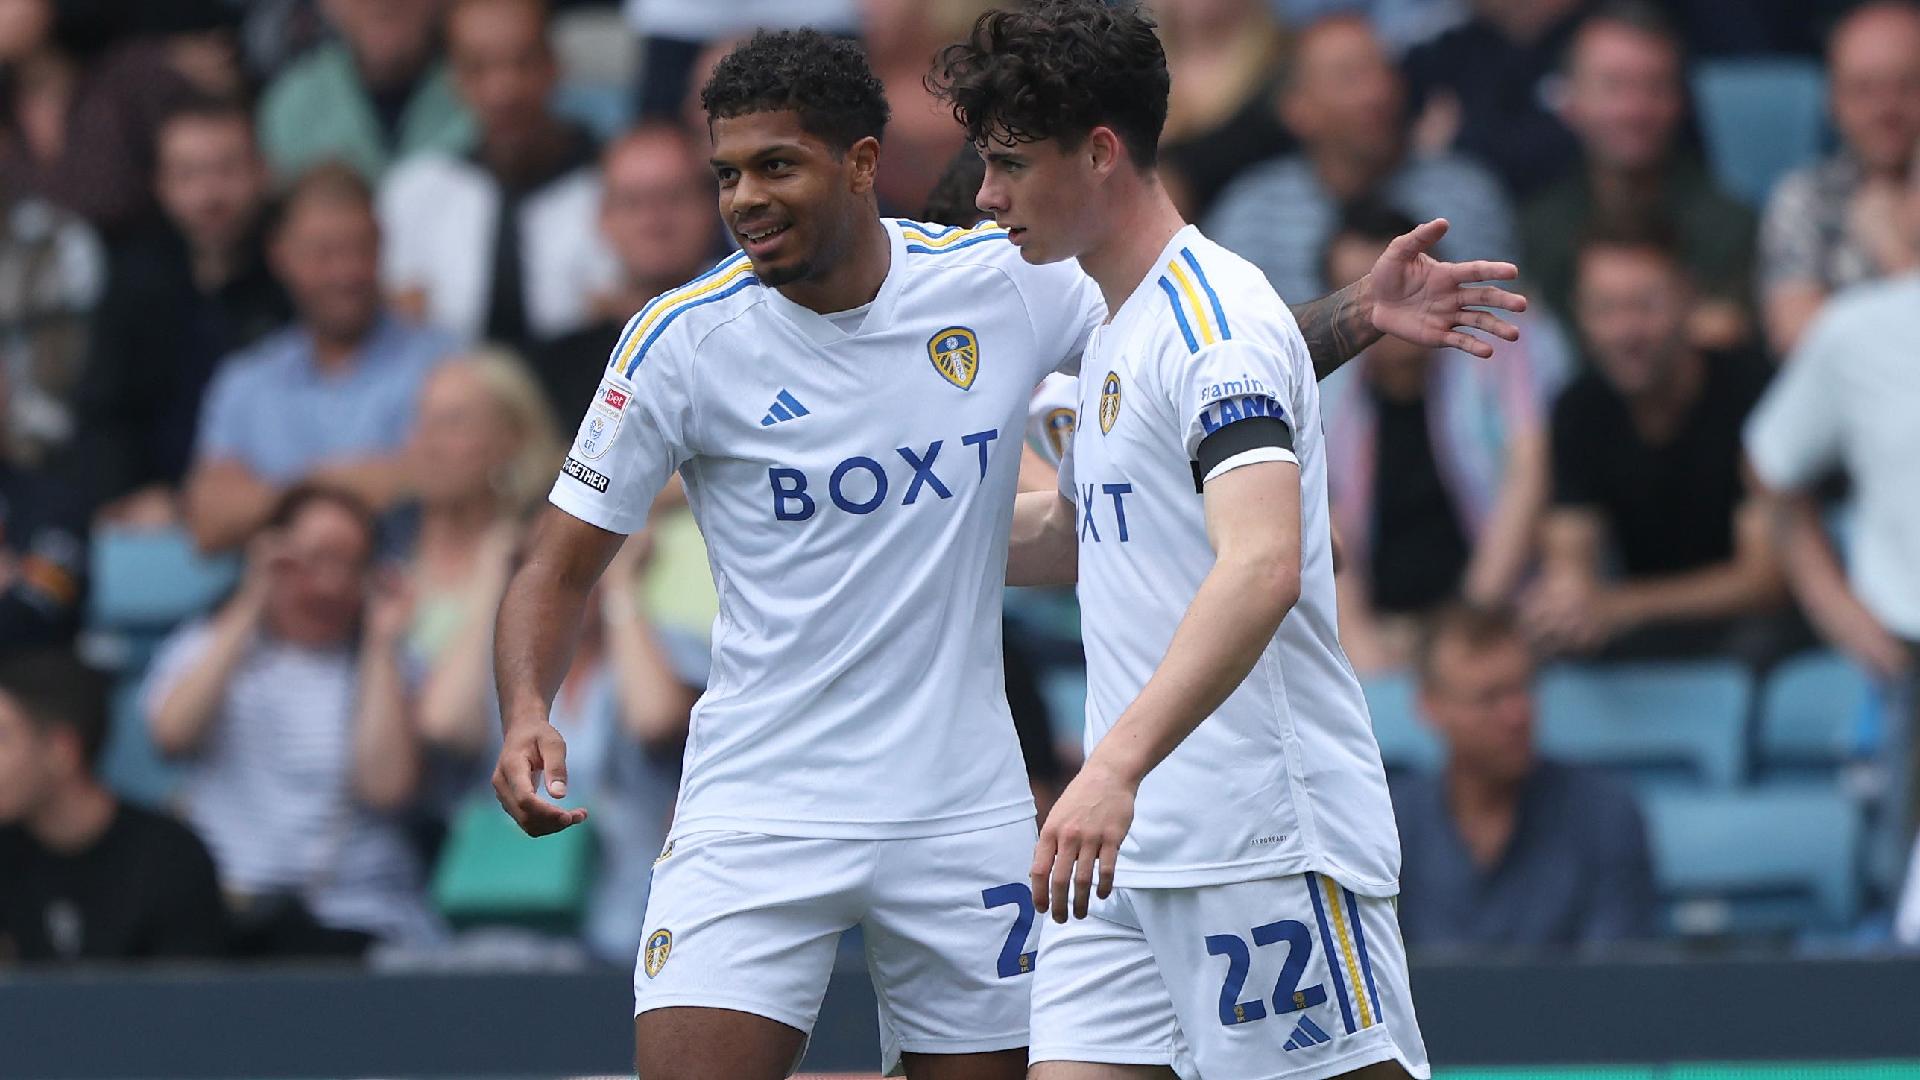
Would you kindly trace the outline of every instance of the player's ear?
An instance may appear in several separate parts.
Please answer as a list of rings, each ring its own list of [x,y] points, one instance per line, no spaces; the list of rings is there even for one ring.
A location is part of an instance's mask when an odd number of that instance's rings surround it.
[[[879,141],[870,135],[855,142],[846,152],[851,190],[856,194],[866,194],[874,190],[879,152]]]
[[[1104,176],[1114,171],[1123,159],[1124,149],[1118,136],[1112,129],[1104,126],[1096,126],[1090,133],[1082,150],[1087,155],[1096,175]]]

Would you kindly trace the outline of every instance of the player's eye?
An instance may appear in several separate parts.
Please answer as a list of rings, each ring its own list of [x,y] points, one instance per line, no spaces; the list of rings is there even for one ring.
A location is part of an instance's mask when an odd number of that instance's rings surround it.
[[[724,185],[729,185],[736,181],[738,177],[738,171],[731,168],[721,168],[714,171],[718,182]]]
[[[771,159],[765,163],[765,170],[771,174],[775,174],[787,171],[791,168],[791,163],[783,159]]]

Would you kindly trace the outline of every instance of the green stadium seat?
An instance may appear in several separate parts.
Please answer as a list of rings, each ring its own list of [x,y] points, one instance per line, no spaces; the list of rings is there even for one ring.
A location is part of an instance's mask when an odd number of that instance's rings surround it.
[[[1676,783],[1730,787],[1743,780],[1746,756],[1745,733],[1752,700],[1752,683],[1743,667],[1730,662],[1701,662],[1565,666],[1551,669],[1541,676],[1538,695],[1537,737],[1543,752],[1564,761],[1620,769],[1645,787]]]
[[[434,874],[433,893],[435,904],[451,925],[459,929],[479,925],[514,925],[548,933],[571,934],[582,922],[591,884],[594,864],[594,835],[589,826],[577,826],[539,839],[527,837],[489,795],[473,797],[457,813]]]
[[[190,537],[182,530],[141,531],[105,529],[93,535],[89,557],[88,624],[97,629],[162,631],[211,607],[238,579],[239,559],[229,556],[209,558],[198,554]]]
[[[1856,665],[1837,653],[1823,652],[1794,657],[1777,667],[1762,685],[1759,708],[1759,751],[1761,768],[1770,776],[1817,774],[1829,778],[1845,765],[1869,755],[1875,742],[1881,702],[1870,678]]]
[[[1836,790],[1795,785],[1777,785],[1736,792],[1704,791],[1658,791],[1649,793],[1644,804],[1658,885],[1666,902],[1670,928],[1684,935],[1785,934],[1846,927],[1859,910],[1858,857],[1863,831],[1859,809],[1851,799]]]
[[[1701,60],[1694,68],[1691,80],[1712,169],[1729,191],[1755,207],[1763,204],[1781,175],[1818,157],[1826,131],[1825,77],[1817,60],[1793,57],[1748,57]]]
[[[1374,732],[1385,765],[1389,770],[1410,769],[1430,770],[1438,768],[1444,761],[1445,751],[1437,737],[1423,722],[1418,712],[1416,680],[1411,673],[1396,672],[1365,677],[1361,681]]]

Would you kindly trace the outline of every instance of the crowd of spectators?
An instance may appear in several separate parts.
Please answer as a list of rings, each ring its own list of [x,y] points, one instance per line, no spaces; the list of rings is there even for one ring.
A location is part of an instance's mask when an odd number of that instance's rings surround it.
[[[0,959],[352,953],[449,941],[428,883],[497,746],[490,620],[561,451],[627,318],[722,255],[696,87],[719,53],[757,25],[809,25],[862,38],[894,107],[879,195],[884,213],[918,216],[962,138],[920,79],[934,50],[961,33],[987,0],[311,0],[179,2],[138,14],[61,0],[0,3]],[[1406,935],[1413,946],[1597,946],[1658,933],[1644,830],[1631,790],[1536,751],[1531,685],[1536,664],[1715,657],[1762,673],[1799,649],[1837,649],[1898,700],[1920,666],[1920,424],[1920,6],[1908,0],[1154,0],[1175,81],[1162,165],[1184,212],[1299,302],[1351,281],[1417,220],[1448,218],[1441,257],[1515,260],[1534,305],[1490,361],[1383,340],[1323,387],[1344,645],[1363,677],[1408,677],[1445,757],[1435,772],[1394,775],[1406,851]],[[609,568],[554,713],[572,746],[572,803],[593,805],[599,868],[577,934],[596,956],[632,957],[651,859],[665,835],[704,644],[650,617],[664,587],[644,533]],[[138,707],[110,711],[85,655],[89,549],[118,537],[165,535],[240,566],[232,590],[121,675]],[[1692,81],[1701,58],[1786,54],[1824,64],[1834,136],[1753,205],[1716,169]],[[113,724],[127,724],[181,770],[175,798],[158,812],[120,799],[95,768]],[[1915,715],[1884,724],[1885,818],[1912,837]],[[655,516],[670,531],[683,503],[668,491]],[[1070,719],[1055,724],[1068,765],[1077,755]],[[604,75],[610,28],[623,75]]]

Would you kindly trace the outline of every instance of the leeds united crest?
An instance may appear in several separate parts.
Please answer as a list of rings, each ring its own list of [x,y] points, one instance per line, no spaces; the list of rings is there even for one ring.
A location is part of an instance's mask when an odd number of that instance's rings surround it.
[[[928,354],[933,367],[947,381],[963,390],[969,389],[974,381],[979,365],[979,345],[975,334],[970,328],[955,326],[939,331],[928,340]]]
[[[1098,418],[1102,434],[1110,432],[1118,418],[1121,402],[1121,386],[1116,372],[1110,371],[1103,380],[1099,402]]]

